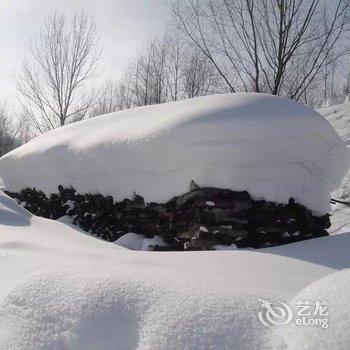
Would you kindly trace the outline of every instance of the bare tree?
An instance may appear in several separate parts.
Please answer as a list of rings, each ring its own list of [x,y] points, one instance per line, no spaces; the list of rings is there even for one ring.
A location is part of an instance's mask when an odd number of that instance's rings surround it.
[[[90,79],[95,76],[97,64],[101,54],[95,21],[92,17],[83,12],[74,15],[72,21],[68,22],[66,16],[57,12],[47,18],[38,36],[30,42],[30,48],[31,60],[24,62],[20,72],[15,77],[17,88],[21,96],[20,101],[23,111],[22,115],[30,122],[31,126],[39,132],[43,132],[66,124],[70,122],[83,119],[98,97],[87,85]]]
[[[129,68],[129,74],[133,77],[133,81],[130,83],[134,98],[133,105],[138,106],[163,103],[167,101],[168,92],[167,77],[167,46],[164,40],[152,39],[146,46],[137,56]]]
[[[216,71],[215,68],[207,57],[197,48],[192,48],[186,52],[186,58],[183,63],[181,79],[183,84],[184,94],[185,99],[217,93],[222,91],[222,81]]]
[[[17,114],[18,113],[17,120],[15,124],[16,131],[18,143],[21,145],[26,143],[38,135],[38,131],[34,130],[32,126],[26,116],[21,116],[20,113],[22,112],[23,114],[23,111],[15,113]]]
[[[167,71],[169,95],[167,100],[174,101],[221,92],[222,82],[217,72],[209,59],[195,46],[189,45],[176,33],[168,33],[163,40],[167,43],[166,49],[167,53],[166,71]]]
[[[342,91],[346,98],[346,102],[350,100],[350,71],[349,66],[350,68],[350,62],[349,57],[346,58],[348,59],[343,62],[341,62],[341,70],[340,68],[341,75],[345,77],[344,82],[342,87]]]
[[[185,49],[185,43],[181,39],[179,35],[171,33],[166,33],[164,40],[167,42],[167,79],[169,96],[168,98],[172,101],[176,101],[182,99],[183,97],[182,81],[184,61],[186,60]]]
[[[325,67],[331,64],[348,50],[337,44],[348,31],[350,5],[348,0],[334,0],[332,6],[326,7],[324,0],[182,0],[178,0],[173,3],[171,10],[174,26],[182,32],[189,42],[198,47],[201,51],[211,62],[226,85],[229,91],[245,91],[266,92],[302,100],[305,92]],[[324,15],[327,19],[328,26],[322,26]],[[333,52],[330,60],[329,52]]]
[[[167,32],[163,37],[151,40],[129,65],[122,76],[116,83],[108,82],[102,90],[100,99],[91,111],[90,117],[134,107],[180,100],[223,91],[220,77],[208,58],[196,47],[185,42],[176,34]]]
[[[0,105],[0,157],[18,146],[19,146],[18,134],[14,124],[14,119],[11,114],[5,102]]]
[[[91,109],[89,113],[89,117],[93,117],[113,112],[119,110],[118,105],[117,86],[110,81],[109,81],[104,84],[104,85],[100,90],[100,97],[93,107]]]
[[[134,83],[133,77],[130,74],[128,69],[123,75],[120,80],[116,83],[111,81],[107,81],[100,89],[100,96],[96,104],[92,108],[89,113],[89,117],[93,117],[113,112],[119,111],[133,107],[133,101],[135,100],[135,96],[133,96],[133,92],[132,83]]]

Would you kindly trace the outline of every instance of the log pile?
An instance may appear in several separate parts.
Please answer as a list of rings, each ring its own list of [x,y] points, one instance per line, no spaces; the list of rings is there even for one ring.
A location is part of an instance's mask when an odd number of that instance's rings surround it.
[[[117,202],[110,196],[104,196],[100,194],[77,194],[76,189],[59,187],[59,192],[48,197],[42,192],[35,189],[26,188],[19,193],[6,192],[19,203],[35,215],[53,219],[58,219],[66,215],[70,216],[74,224],[91,234],[108,241],[114,241],[130,231],[151,238],[156,235],[161,237],[167,245],[151,247],[156,251],[213,250],[220,246],[230,246],[234,245],[240,248],[252,247],[259,248],[280,245],[307,239],[328,235],[327,230],[330,226],[329,215],[319,217],[312,214],[310,210],[290,199],[288,204],[282,204],[270,202],[263,200],[255,200],[245,191],[234,191],[209,187],[201,189],[193,183],[190,191],[165,203],[146,203],[142,197],[135,194],[133,198]]]

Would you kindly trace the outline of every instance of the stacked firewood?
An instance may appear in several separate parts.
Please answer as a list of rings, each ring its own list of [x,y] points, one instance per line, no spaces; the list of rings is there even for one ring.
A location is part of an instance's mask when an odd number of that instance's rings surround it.
[[[297,203],[291,197],[288,204],[282,204],[260,200],[255,200],[245,191],[238,192],[226,189],[193,186],[189,192],[174,198],[165,204],[159,203],[146,203],[142,197],[135,194],[133,198],[117,202],[110,196],[104,196],[100,194],[78,194],[75,189],[58,187],[59,192],[48,197],[42,192],[35,189],[27,188],[18,193],[6,192],[19,203],[35,215],[53,219],[58,219],[66,215],[72,218],[72,222],[87,232],[108,241],[114,241],[127,233],[132,232],[151,238],[156,235],[162,237],[165,244],[161,246],[153,246],[153,250],[181,251],[186,250],[211,250],[224,246],[243,248],[247,247],[260,248],[285,244],[302,240],[328,235],[327,230],[330,226],[329,215],[321,216],[316,216],[305,207]]]

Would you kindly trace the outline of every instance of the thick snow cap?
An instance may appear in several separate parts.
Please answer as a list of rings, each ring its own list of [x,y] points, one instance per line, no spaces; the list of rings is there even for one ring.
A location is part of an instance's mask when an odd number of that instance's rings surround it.
[[[318,214],[323,214],[329,211],[330,192],[338,187],[348,168],[349,162],[348,151],[335,131],[323,117],[311,109],[294,101],[270,95],[260,94],[237,93],[202,97],[178,102],[135,108],[94,118],[56,129],[41,135],[25,145],[0,158],[0,176],[7,190],[17,191],[27,187],[35,187],[47,193],[57,192],[57,185],[72,186],[80,192],[95,192],[112,195],[118,200],[131,196],[135,192],[143,196],[146,201],[162,202],[188,191],[191,179],[201,186],[212,186],[237,190],[248,190],[253,197],[284,203],[292,197]]]

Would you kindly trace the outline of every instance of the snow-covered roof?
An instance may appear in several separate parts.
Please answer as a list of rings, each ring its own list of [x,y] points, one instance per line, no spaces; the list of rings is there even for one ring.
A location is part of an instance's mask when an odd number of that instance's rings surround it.
[[[58,185],[73,186],[80,192],[96,192],[112,195],[119,200],[130,196],[135,192],[143,196],[145,200],[161,202],[188,191],[191,179],[201,186],[212,186],[237,190],[248,190],[253,197],[285,203],[291,196],[318,214],[329,212],[329,193],[337,188],[348,168],[349,158],[346,148],[335,131],[323,117],[311,109],[294,101],[270,95],[238,93],[203,97],[177,102],[137,108],[98,117],[62,127],[41,135],[25,145],[0,158],[0,175],[7,189],[16,191],[26,187],[36,187],[47,193],[56,192]]]

